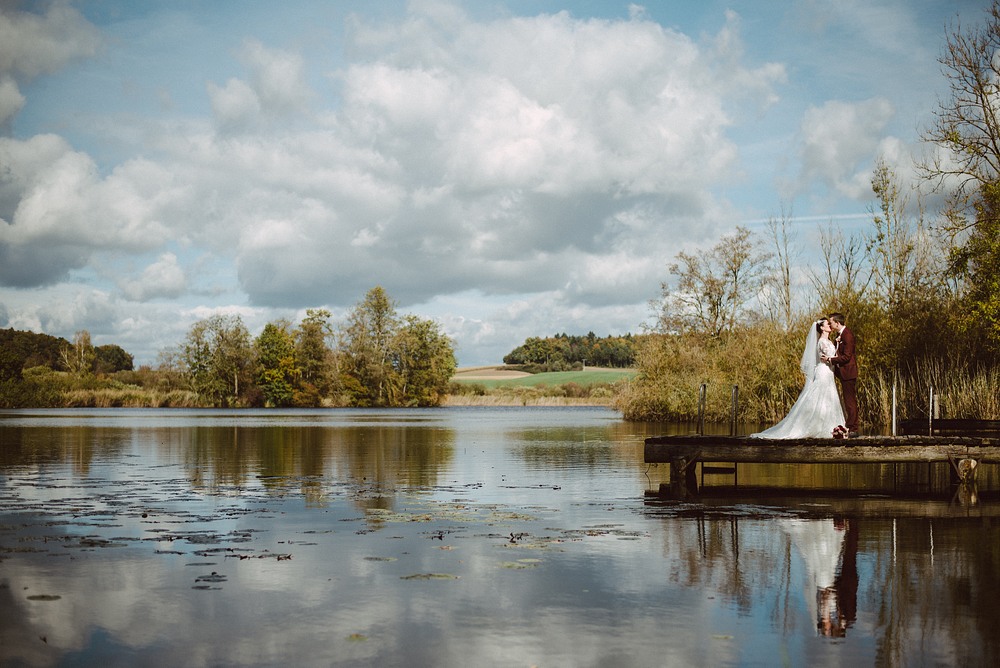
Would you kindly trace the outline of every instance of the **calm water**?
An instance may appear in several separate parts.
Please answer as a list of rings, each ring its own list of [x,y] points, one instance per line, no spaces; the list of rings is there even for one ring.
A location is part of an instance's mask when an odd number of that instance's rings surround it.
[[[0,665],[199,666],[254,665],[503,666],[989,666],[1000,665],[1000,634],[996,629],[1000,582],[1000,507],[997,470],[981,466],[977,488],[953,490],[943,466],[747,466],[732,474],[705,474],[698,497],[675,501],[658,493],[670,467],[650,467],[642,462],[642,439],[686,427],[627,423],[603,409],[463,409],[409,411],[0,411]]]

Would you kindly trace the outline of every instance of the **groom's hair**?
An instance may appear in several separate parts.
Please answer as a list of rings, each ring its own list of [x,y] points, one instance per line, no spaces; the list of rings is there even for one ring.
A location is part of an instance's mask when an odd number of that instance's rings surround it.
[[[831,313],[829,318],[834,321],[841,325],[846,325],[846,318],[843,314],[839,313]]]

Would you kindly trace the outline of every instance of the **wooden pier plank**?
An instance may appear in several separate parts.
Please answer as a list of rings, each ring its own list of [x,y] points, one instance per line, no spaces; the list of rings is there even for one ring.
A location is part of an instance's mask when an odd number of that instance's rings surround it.
[[[667,463],[678,460],[708,462],[760,463],[874,463],[945,462],[966,458],[974,459],[981,463],[1000,463],[1000,439],[967,437],[869,437],[847,440],[821,439],[800,439],[778,440],[734,437],[690,435],[680,436],[652,437],[645,440],[644,457],[645,463]]]

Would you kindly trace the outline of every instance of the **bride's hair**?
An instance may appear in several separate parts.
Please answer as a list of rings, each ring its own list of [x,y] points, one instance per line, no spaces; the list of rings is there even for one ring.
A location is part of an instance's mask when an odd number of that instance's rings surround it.
[[[827,318],[822,318],[817,320],[815,324],[816,334],[822,334],[823,323],[827,322]]]

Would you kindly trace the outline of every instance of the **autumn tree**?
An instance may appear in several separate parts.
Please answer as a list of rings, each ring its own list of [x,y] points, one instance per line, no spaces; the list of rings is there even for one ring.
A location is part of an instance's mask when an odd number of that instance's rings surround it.
[[[692,253],[680,252],[676,257],[678,261],[670,266],[670,272],[677,277],[676,285],[660,284],[663,298],[659,320],[660,331],[671,332],[693,331],[716,337],[727,331],[731,331],[739,320],[745,316],[747,304],[759,296],[765,282],[771,254],[761,250],[759,240],[749,229],[739,225],[734,233],[723,237],[710,249]]]
[[[261,333],[256,339],[254,344],[257,364],[256,381],[265,399],[265,405],[279,407],[288,406],[293,403],[295,385],[301,374],[301,368],[297,365],[295,343],[291,330],[291,324],[284,320],[267,323]]]
[[[72,374],[81,376],[93,373],[96,355],[89,331],[82,330],[75,333],[72,345],[64,345],[61,351],[61,358],[63,366]]]
[[[365,406],[437,405],[444,398],[447,384],[455,368],[453,345],[435,323],[412,316],[399,317],[395,304],[382,287],[377,286],[368,291],[364,299],[351,310],[341,332],[341,352],[344,357],[344,371],[350,378],[355,404]]]
[[[219,406],[234,406],[241,404],[241,393],[249,389],[254,363],[253,349],[249,332],[238,315],[223,315],[219,314],[195,323],[189,331],[182,349],[182,356],[190,377],[193,389],[213,404]]]
[[[295,332],[296,357],[300,368],[300,377],[296,403],[302,405],[319,405],[321,397],[330,393],[337,383],[339,373],[336,367],[337,353],[328,342],[333,336],[333,331],[329,323],[332,314],[326,309],[307,309],[306,315]]]
[[[348,367],[348,372],[361,386],[356,400],[359,405],[376,406],[393,406],[397,379],[392,362],[392,342],[400,321],[396,311],[396,305],[381,286],[376,286],[368,291],[364,299],[353,308],[348,315],[346,324],[342,330],[343,348]]]
[[[453,343],[439,328],[435,322],[407,314],[393,341],[395,364],[399,379],[399,400],[407,406],[435,406],[440,404],[448,394],[448,386],[456,368]]]
[[[1000,3],[994,0],[982,24],[965,27],[956,23],[946,36],[946,47],[939,60],[950,91],[939,103],[934,122],[923,138],[941,148],[923,167],[926,176],[944,189],[949,199],[943,229],[950,245],[949,271],[962,290],[965,329],[981,328],[996,346],[1000,346],[1000,103],[1000,58]]]

